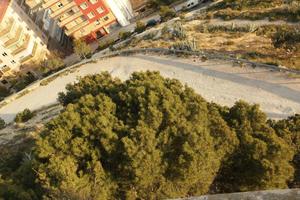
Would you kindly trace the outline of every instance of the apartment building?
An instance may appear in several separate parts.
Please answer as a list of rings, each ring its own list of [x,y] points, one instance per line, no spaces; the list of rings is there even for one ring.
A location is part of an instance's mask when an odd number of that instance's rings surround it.
[[[18,71],[20,68],[20,66],[44,59],[48,53],[47,44],[48,38],[31,19],[24,11],[20,6],[17,1],[13,0],[1,0],[0,3],[0,77],[10,74],[13,71]]]
[[[121,26],[125,26],[130,24],[130,18],[131,20],[134,16],[134,15],[131,2],[129,1],[131,0],[106,0],[107,5],[109,6],[114,15]]]
[[[75,38],[75,39],[84,38],[87,40],[92,40],[96,38],[100,37],[109,33],[109,27],[117,22],[117,20],[104,0],[43,0],[43,9],[48,9],[49,8],[51,12],[50,17],[58,20],[58,25],[64,29],[66,35]]]

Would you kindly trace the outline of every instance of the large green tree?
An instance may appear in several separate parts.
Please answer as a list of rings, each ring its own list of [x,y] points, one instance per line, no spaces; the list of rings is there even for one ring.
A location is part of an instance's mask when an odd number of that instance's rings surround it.
[[[294,149],[295,153],[295,155],[293,159],[293,164],[296,170],[293,181],[290,184],[291,187],[294,187],[299,188],[300,186],[300,114],[295,114],[297,115],[292,116],[287,119],[285,119],[275,122],[277,121],[269,121],[272,126],[276,131],[277,135],[284,139],[287,143],[288,145]]]
[[[190,88],[181,84],[178,80],[164,78],[157,72],[146,72],[134,73],[126,82],[113,77],[108,72],[81,78],[77,83],[68,85],[66,93],[59,94],[59,100],[64,106],[62,113],[47,124],[34,143],[30,139],[21,149],[19,145],[0,149],[0,196],[6,199],[64,199],[77,200],[142,199],[162,199],[218,192],[232,192],[278,188],[296,187],[299,182],[299,142],[300,116],[296,115],[287,119],[278,121],[267,121],[266,115],[256,106],[240,101],[230,108],[207,102]]]
[[[39,171],[39,179],[44,188],[52,194],[65,195],[74,195],[81,199],[109,199],[122,198],[133,199],[137,198],[148,199],[162,198],[206,194],[211,185],[225,155],[230,154],[237,143],[236,135],[226,124],[219,113],[213,110],[209,111],[207,102],[191,89],[182,85],[178,80],[165,79],[156,72],[147,72],[145,73],[134,73],[130,79],[124,82],[113,78],[107,73],[85,77],[75,84],[67,86],[67,93],[59,95],[61,102],[67,105],[66,110],[57,118],[48,124],[40,139],[37,143],[37,158],[40,162]]]
[[[268,125],[266,115],[260,111],[258,104],[252,106],[242,101],[235,104],[231,109],[224,113],[224,117],[235,131],[239,140],[239,146],[228,161],[224,163],[223,167],[220,171],[215,183],[220,192],[245,191],[270,189],[275,188],[288,188],[288,182],[291,180],[294,173],[294,169],[290,163],[293,158],[294,152],[292,148],[281,138],[277,136],[274,130]]]

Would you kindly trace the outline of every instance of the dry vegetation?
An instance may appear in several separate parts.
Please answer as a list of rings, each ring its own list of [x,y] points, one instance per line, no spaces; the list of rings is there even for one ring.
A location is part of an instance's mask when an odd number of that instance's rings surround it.
[[[183,21],[174,23],[173,26],[165,26],[159,32],[155,31],[151,33],[147,33],[143,37],[135,38],[130,42],[130,47],[141,48],[154,48],[158,47],[165,48],[173,48],[186,41],[195,41],[198,50],[202,50],[234,54],[238,58],[243,58],[259,62],[283,66],[295,69],[300,69],[300,43],[299,39],[300,33],[300,28],[296,25],[281,25],[276,24],[272,25],[243,25],[227,23],[228,24],[215,25],[214,21],[196,19],[191,21]],[[174,32],[179,23],[183,27],[180,31],[186,37],[178,37]]]

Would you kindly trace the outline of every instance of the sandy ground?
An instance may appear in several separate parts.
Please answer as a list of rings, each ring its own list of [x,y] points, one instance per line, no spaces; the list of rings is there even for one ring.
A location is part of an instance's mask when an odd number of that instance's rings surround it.
[[[223,61],[214,60],[203,62],[196,58],[192,59],[144,55],[136,55],[127,57],[116,57],[85,65],[78,69],[74,72],[58,78],[51,82],[46,86],[42,86],[1,108],[0,115],[6,122],[11,122],[14,118],[16,114],[26,108],[33,110],[55,103],[59,92],[64,91],[66,84],[75,82],[78,77],[98,73],[102,71],[108,71],[114,76],[118,77],[124,80],[128,78],[132,72],[150,70],[160,71],[163,76],[177,79],[191,87],[198,93],[208,100],[224,105],[231,106],[239,99],[246,100],[247,102],[260,104],[262,109],[272,118],[283,118],[296,113],[300,113],[300,79],[288,78],[286,74],[271,71],[267,69],[246,67],[233,67],[232,63]]]

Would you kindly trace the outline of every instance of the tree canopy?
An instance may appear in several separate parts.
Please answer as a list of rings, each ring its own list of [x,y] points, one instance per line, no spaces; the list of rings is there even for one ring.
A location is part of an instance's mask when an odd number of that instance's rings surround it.
[[[208,102],[190,88],[181,84],[178,80],[163,77],[157,72],[136,72],[126,82],[113,77],[108,72],[95,75],[90,75],[80,79],[77,83],[68,85],[66,93],[61,93],[58,99],[66,107],[61,114],[49,122],[29,150],[33,152],[29,159],[24,160],[18,157],[19,168],[8,172],[4,170],[7,166],[0,169],[1,174],[0,185],[0,196],[8,195],[12,199],[40,198],[51,199],[93,199],[97,200],[116,199],[162,199],[205,194],[209,192],[231,192],[278,188],[287,188],[289,184],[295,180],[297,168],[293,162],[299,144],[294,142],[299,135],[299,116],[278,122],[267,120],[266,115],[260,110],[258,105],[249,105],[241,100],[230,108]]]

